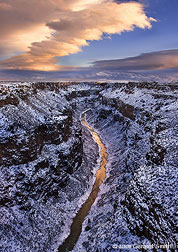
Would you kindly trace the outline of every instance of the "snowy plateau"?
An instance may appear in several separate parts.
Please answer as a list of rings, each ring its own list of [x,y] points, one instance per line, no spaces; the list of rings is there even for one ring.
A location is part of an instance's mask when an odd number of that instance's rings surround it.
[[[59,247],[69,235],[72,220],[90,194],[100,162],[99,149],[90,132],[81,122],[81,114],[86,111],[86,121],[97,132],[107,149],[108,157],[106,168],[106,178],[100,188],[99,194],[83,223],[80,236],[72,251],[76,252],[161,251],[177,251],[178,238],[177,231],[177,179],[178,157],[178,83],[165,83],[161,84],[153,82],[105,83],[51,83],[43,82],[34,83],[0,82],[0,252],[57,252]],[[131,250],[127,245],[132,245]],[[167,244],[171,245],[164,248]]]

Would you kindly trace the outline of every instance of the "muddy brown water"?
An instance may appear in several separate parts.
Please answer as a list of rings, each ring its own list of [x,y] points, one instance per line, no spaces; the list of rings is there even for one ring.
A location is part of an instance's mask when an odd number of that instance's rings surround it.
[[[63,243],[59,246],[58,251],[59,252],[63,252],[72,251],[72,250],[77,242],[81,233],[82,229],[82,224],[85,218],[88,214],[94,202],[97,197],[98,193],[100,190],[100,186],[103,182],[106,177],[106,167],[108,154],[107,153],[105,145],[102,142],[99,136],[90,125],[86,122],[85,117],[85,112],[84,112],[81,117],[81,121],[84,126],[88,128],[88,129],[91,133],[96,143],[98,144],[99,148],[100,156],[101,160],[100,163],[100,167],[97,171],[96,175],[96,179],[91,192],[88,198],[82,206],[74,218],[72,224],[70,228],[70,233],[69,235]]]

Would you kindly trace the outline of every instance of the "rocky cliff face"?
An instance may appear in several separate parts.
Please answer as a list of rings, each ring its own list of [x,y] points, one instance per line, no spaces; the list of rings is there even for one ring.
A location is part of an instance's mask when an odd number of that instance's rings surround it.
[[[0,96],[0,218],[1,225],[0,232],[1,239],[0,251],[30,251],[38,252],[45,251],[55,251],[68,233],[72,219],[91,190],[98,164],[98,147],[92,138],[88,130],[81,125],[80,116],[83,111],[87,110],[87,121],[98,132],[108,151],[107,177],[101,188],[98,199],[93,206],[83,225],[83,231],[73,251],[120,251],[120,246],[137,244],[135,251],[145,250],[140,245],[156,245],[152,250],[159,251],[157,245],[165,245],[169,242],[175,251],[177,241],[176,218],[176,197],[177,179],[176,181],[178,131],[177,104],[178,84],[136,83],[121,84],[73,83],[25,83],[19,85],[11,84],[1,85]]]
[[[97,157],[97,147],[91,137],[81,126],[79,118],[75,118],[73,109],[60,89],[57,85],[53,87],[42,84],[17,87],[12,85],[1,86],[1,99],[0,116],[1,120],[0,129],[0,168],[1,191],[0,195],[1,231],[1,251],[52,251],[51,245],[57,244],[63,228],[67,225],[68,214],[71,215],[76,211],[78,201],[74,202],[74,199],[78,198],[86,193],[92,178],[92,169],[95,165]],[[89,157],[83,149],[87,144],[91,144],[87,151],[93,148]],[[90,165],[86,164],[91,161]]]
[[[177,107],[177,86],[166,85],[156,86],[150,83],[141,84],[131,83],[128,85],[106,85],[95,100],[93,107],[88,113],[87,120],[100,134],[107,148],[109,154],[108,171],[107,178],[101,190],[100,196],[96,204],[85,221],[82,234],[74,251],[119,251],[123,247],[126,251],[131,249],[147,251],[149,249],[155,251],[175,250],[177,242],[177,223],[176,204],[177,176],[176,172],[177,162],[177,117],[176,113]],[[165,246],[170,243],[170,247]]]

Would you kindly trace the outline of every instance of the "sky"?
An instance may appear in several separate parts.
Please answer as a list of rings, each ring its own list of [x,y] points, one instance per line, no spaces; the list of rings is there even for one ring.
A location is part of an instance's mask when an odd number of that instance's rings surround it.
[[[178,81],[178,76],[178,4],[178,0],[142,0],[136,1],[90,0],[0,0],[0,80],[78,80],[131,80]]]

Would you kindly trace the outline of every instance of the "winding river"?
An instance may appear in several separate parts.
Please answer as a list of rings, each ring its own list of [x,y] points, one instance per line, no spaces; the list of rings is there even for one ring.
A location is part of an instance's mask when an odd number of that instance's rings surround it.
[[[99,146],[100,158],[101,158],[100,167],[97,171],[96,175],[96,179],[91,192],[88,198],[84,204],[82,206],[74,218],[72,224],[70,228],[70,233],[69,235],[63,243],[63,244],[59,246],[58,251],[59,252],[64,252],[71,251],[74,247],[78,240],[81,232],[82,230],[82,224],[85,218],[88,214],[98,194],[100,185],[102,184],[106,176],[106,166],[108,154],[107,153],[105,145],[102,142],[99,136],[90,125],[86,122],[85,117],[86,112],[84,112],[81,117],[81,121],[84,126],[88,128],[88,129],[91,133],[95,141],[98,145]]]

